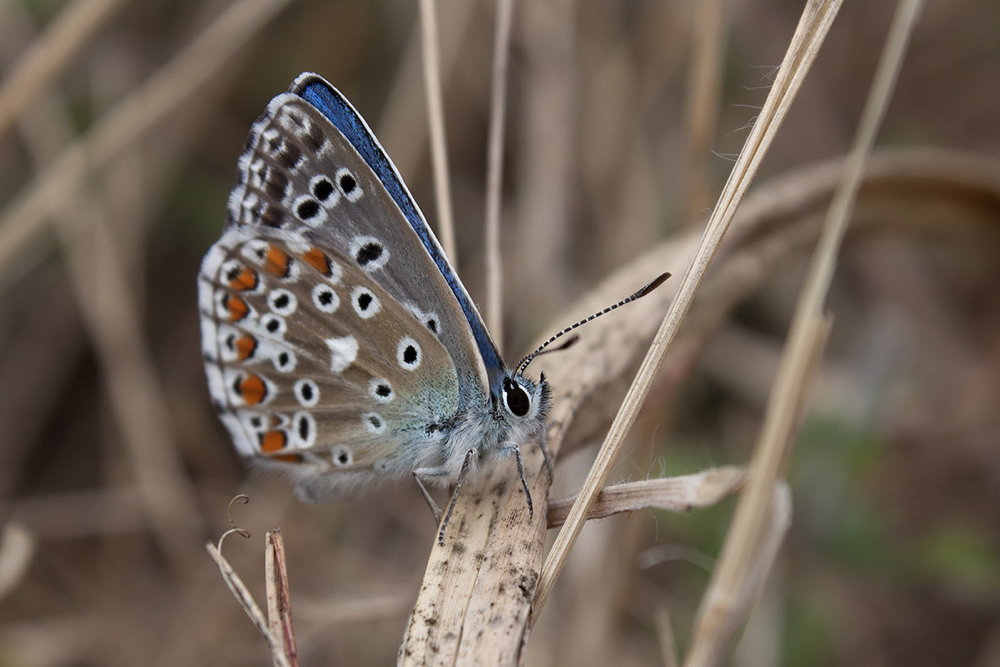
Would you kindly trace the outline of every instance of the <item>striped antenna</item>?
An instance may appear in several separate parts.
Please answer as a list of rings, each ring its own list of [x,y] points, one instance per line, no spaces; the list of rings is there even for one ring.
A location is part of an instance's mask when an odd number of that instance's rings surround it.
[[[532,360],[536,357],[546,352],[546,348],[564,335],[587,323],[620,307],[645,296],[654,290],[670,277],[671,273],[664,273],[634,293],[616,303],[611,305],[596,313],[567,327],[553,335],[535,350],[522,358],[514,368],[514,375],[522,375]],[[574,336],[559,347],[547,352],[553,352],[566,349],[578,341],[578,336]]]

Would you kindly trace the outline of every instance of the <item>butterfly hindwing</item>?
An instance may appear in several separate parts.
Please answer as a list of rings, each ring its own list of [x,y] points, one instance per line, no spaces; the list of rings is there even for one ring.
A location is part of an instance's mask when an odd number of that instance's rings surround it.
[[[450,356],[439,340],[410,310],[399,303],[351,258],[316,246],[294,232],[268,228],[235,227],[228,230],[207,255],[200,276],[203,341],[211,393],[237,446],[244,455],[283,467],[297,478],[303,495],[327,498],[347,493],[380,477],[395,477],[437,460],[434,426],[453,416],[458,407],[458,382]]]

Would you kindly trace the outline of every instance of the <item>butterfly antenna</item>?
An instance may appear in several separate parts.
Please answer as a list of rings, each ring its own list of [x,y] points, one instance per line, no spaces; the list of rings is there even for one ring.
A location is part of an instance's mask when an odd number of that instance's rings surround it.
[[[521,375],[534,358],[548,352],[553,352],[567,349],[579,340],[579,336],[573,336],[562,345],[551,350],[546,349],[550,345],[563,336],[583,325],[622,306],[645,296],[654,290],[672,275],[668,272],[660,275],[652,281],[634,293],[594,314],[567,327],[553,335],[536,349],[521,359],[515,367],[514,371],[516,375]]]

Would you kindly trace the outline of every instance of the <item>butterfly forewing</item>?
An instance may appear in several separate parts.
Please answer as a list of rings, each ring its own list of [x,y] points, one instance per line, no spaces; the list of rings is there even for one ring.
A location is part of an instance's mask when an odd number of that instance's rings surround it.
[[[486,374],[465,316],[448,283],[381,182],[350,142],[315,107],[294,94],[277,96],[254,128],[248,149],[239,163],[243,181],[235,188],[230,201],[230,217],[237,225],[264,226],[298,233],[318,246],[350,259],[439,338],[451,356],[458,374],[461,396],[485,400]]]

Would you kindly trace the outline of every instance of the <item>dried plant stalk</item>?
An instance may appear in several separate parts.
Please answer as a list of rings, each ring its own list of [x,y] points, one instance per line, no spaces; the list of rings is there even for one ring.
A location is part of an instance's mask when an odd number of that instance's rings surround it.
[[[265,533],[265,577],[268,614],[268,623],[270,634],[281,639],[283,653],[291,667],[298,667],[297,648],[292,620],[292,613],[286,561],[283,539],[279,528]]]
[[[183,50],[138,89],[101,118],[85,137],[70,147],[27,187],[5,209],[0,217],[0,274],[14,270],[14,260],[22,261],[26,256],[38,261],[29,249],[45,230],[44,222],[72,199],[91,170],[98,169],[165,119],[211,79],[289,0],[245,0],[228,8]]]
[[[95,34],[113,15],[124,4],[123,0],[76,0],[58,15],[40,38],[34,40],[17,64],[9,69],[0,92],[0,136],[5,134],[22,111],[28,107],[41,91],[46,90],[67,65],[74,62],[74,57],[91,42]]]
[[[503,167],[503,153],[507,92],[507,72],[509,59],[513,9],[513,0],[496,0],[496,21],[489,129],[486,206],[485,221],[485,282],[487,290],[485,320],[498,349],[504,349],[503,322],[503,275],[500,236],[501,189]]]
[[[228,561],[221,553],[221,546],[225,538],[229,533],[223,535],[218,544],[206,543],[206,549],[219,568],[224,581],[242,608],[265,639],[271,652],[272,661],[276,667],[292,667],[285,655],[283,642],[271,632],[267,621],[262,611],[253,598],[247,587]]]
[[[197,515],[188,483],[182,472],[171,422],[165,410],[168,400],[158,378],[141,321],[130,292],[122,252],[109,224],[106,203],[89,188],[83,187],[70,200],[71,205],[55,211],[53,222],[62,247],[74,294],[104,374],[106,388],[119,429],[124,437],[126,452],[153,531],[178,567],[182,567],[187,551],[182,545],[184,529]],[[49,94],[36,99],[32,115],[20,119],[22,134],[38,171],[42,173],[54,157],[72,138],[71,125],[55,95]],[[72,231],[80,226],[87,230],[87,235],[80,239]]]
[[[862,176],[863,169],[889,101],[920,6],[920,0],[904,0],[900,4],[859,127],[854,146],[844,166],[844,174],[833,199],[795,311],[789,337],[770,398],[759,442],[754,452],[750,487],[738,504],[720,560],[705,595],[694,634],[694,642],[685,664],[694,667],[720,664],[728,653],[758,591],[748,585],[750,570],[762,564],[762,542],[768,508],[768,501],[791,454],[794,433],[800,419],[812,376],[828,336],[831,319],[821,314]]]
[[[743,195],[784,118],[829,29],[840,5],[839,0],[810,2],[805,8],[774,85],[767,98],[757,123],[751,132],[707,225],[694,257],[678,288],[677,298],[673,301],[613,422],[562,530],[558,534],[542,570],[533,613],[537,614],[544,605],[584,523],[588,507],[597,496],[622,448],[625,436],[630,429],[685,315],[688,310],[713,258],[717,253]]]
[[[745,476],[744,470],[736,466],[726,466],[688,475],[618,484],[604,488],[589,509],[587,519],[603,518],[615,514],[645,509],[659,509],[676,512],[686,512],[693,509],[711,506],[742,488]],[[548,508],[548,528],[561,526],[576,498],[575,497],[550,502]]]
[[[422,48],[428,116],[432,163],[434,178],[435,199],[437,206],[437,229],[444,251],[451,261],[453,266],[457,267],[457,254],[451,198],[441,80],[440,48],[439,44],[435,6],[435,0],[420,0],[419,4],[423,42]]]
[[[401,664],[457,664],[461,644],[467,656],[479,651],[485,662],[497,656],[518,659],[526,631],[513,630],[524,621],[530,601],[517,587],[537,578],[543,533],[524,520],[525,505],[512,470],[500,465],[486,481],[463,488],[445,548],[433,548],[418,601],[401,648]],[[736,303],[752,292],[782,263],[814,243],[843,163],[833,159],[769,182],[746,201],[733,224],[733,230],[660,371],[659,386],[668,390],[679,383],[703,342]],[[1000,161],[939,149],[884,151],[868,160],[851,230],[891,227],[906,235],[927,231],[957,235],[1000,231]],[[608,426],[608,405],[620,396],[677,285],[670,281],[647,297],[589,325],[577,347],[538,361],[554,386],[555,400],[548,433],[550,447],[572,450]],[[682,266],[690,261],[697,239],[693,234],[661,244],[610,277],[555,321],[560,325],[605,304],[640,285],[662,267]],[[542,507],[549,483],[539,454],[526,451],[529,482],[537,505]],[[474,603],[489,606],[491,614],[467,615]]]

